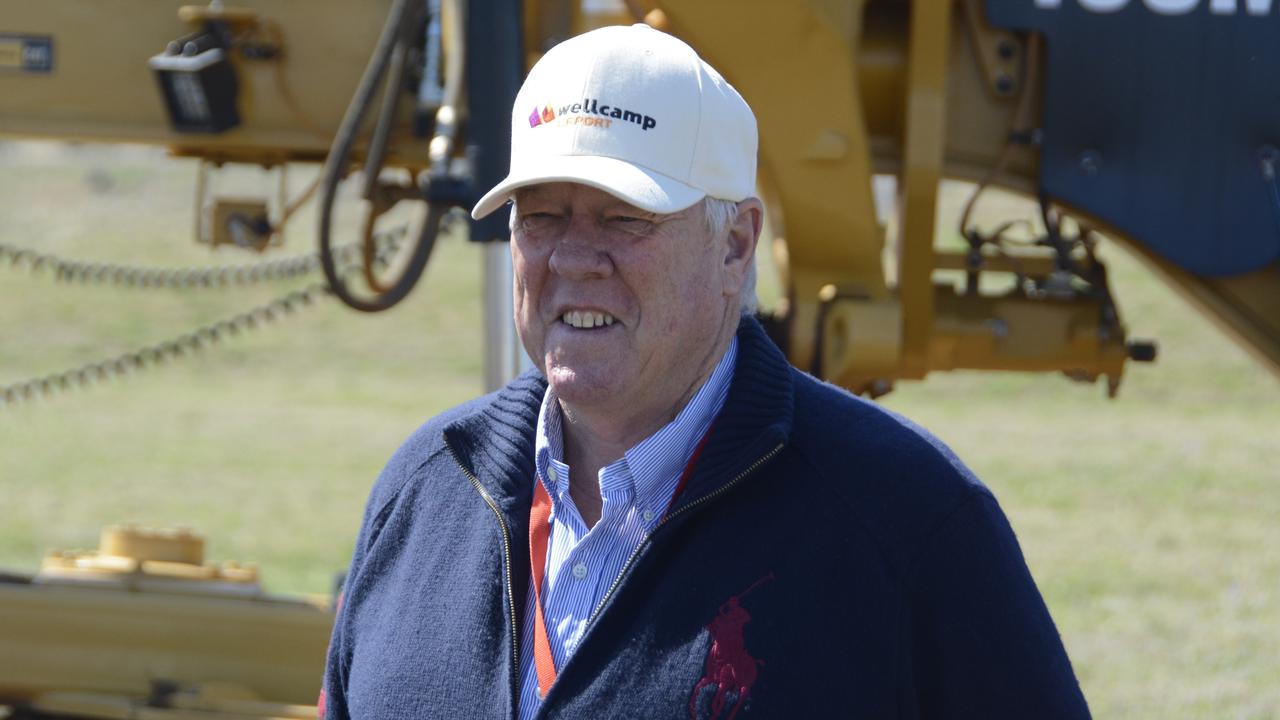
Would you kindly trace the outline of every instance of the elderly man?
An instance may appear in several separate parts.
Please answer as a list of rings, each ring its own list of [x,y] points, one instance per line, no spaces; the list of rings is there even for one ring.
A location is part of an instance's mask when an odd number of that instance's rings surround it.
[[[747,312],[763,209],[755,197],[755,117],[737,92],[685,44],[656,30],[639,26],[602,29],[561,43],[537,63],[515,101],[510,175],[476,205],[477,218],[512,202],[515,325],[538,371],[426,423],[393,457],[371,494],[333,635],[325,680],[327,718],[382,718],[1080,718],[1089,715],[1065,653],[1007,522],[989,491],[940,443],[912,424],[791,368]]]

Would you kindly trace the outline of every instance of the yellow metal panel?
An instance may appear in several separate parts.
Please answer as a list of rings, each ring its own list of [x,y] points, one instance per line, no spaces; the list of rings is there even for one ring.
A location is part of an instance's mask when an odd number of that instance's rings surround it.
[[[317,606],[293,602],[181,596],[144,592],[128,592],[75,587],[2,584],[0,594],[0,702],[32,698],[48,692],[69,691],[110,693],[133,697],[147,697],[153,680],[168,680],[185,685],[218,682],[246,687],[264,701],[305,704],[316,701],[333,614]]]
[[[246,0],[234,4],[279,27],[285,50],[280,60],[235,60],[240,87],[241,126],[217,135],[178,134],[170,130],[159,86],[147,64],[149,58],[163,51],[167,43],[197,29],[179,19],[179,8],[185,4],[176,0],[40,0],[0,0],[0,35],[22,33],[53,36],[54,60],[52,73],[0,73],[0,135],[164,144],[186,153],[209,154],[218,149],[234,159],[246,156],[321,157],[325,152],[366,65],[390,6],[390,0],[351,3],[340,0]],[[402,143],[392,151],[395,159],[413,159],[424,165],[425,143]],[[409,118],[407,106],[398,137],[405,138]]]

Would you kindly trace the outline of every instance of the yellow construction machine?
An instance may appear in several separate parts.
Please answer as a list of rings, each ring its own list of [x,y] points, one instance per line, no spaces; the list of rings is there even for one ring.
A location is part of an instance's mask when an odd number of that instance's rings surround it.
[[[524,72],[555,42],[601,24],[647,22],[687,40],[740,90],[757,114],[761,136],[759,188],[768,210],[771,255],[784,297],[762,320],[794,365],[860,393],[882,395],[896,382],[954,368],[1053,372],[1116,389],[1128,362],[1153,360],[1155,345],[1128,337],[1096,246],[1121,243],[1274,371],[1280,372],[1280,33],[1280,10],[1269,0],[435,0],[244,0],[191,6],[163,0],[0,0],[0,136],[157,145],[202,163],[195,209],[197,240],[268,250],[290,216],[313,194],[319,205],[318,262],[331,293],[359,312],[381,311],[404,299],[420,277],[446,213],[469,205],[506,173],[509,112]],[[331,613],[321,605],[265,595],[252,569],[206,565],[195,535],[124,527],[106,530],[98,552],[49,557],[37,576],[0,576],[0,703],[15,717],[138,718],[287,718],[313,715]],[[519,365],[511,334],[506,219],[500,213],[469,227],[486,265],[486,381],[495,386]],[[278,169],[305,163],[324,164],[315,186],[274,198],[217,196],[209,178],[239,164]],[[1041,221],[977,227],[971,209],[986,187],[1032,197]],[[957,230],[964,246],[939,250],[938,197],[944,178],[976,183]],[[9,404],[84,379],[61,374],[0,388],[0,403]],[[415,232],[397,242],[379,224],[396,207],[417,213]],[[340,189],[358,196],[361,217],[347,226],[333,220]],[[896,193],[896,215],[878,218],[872,190],[879,181]]]

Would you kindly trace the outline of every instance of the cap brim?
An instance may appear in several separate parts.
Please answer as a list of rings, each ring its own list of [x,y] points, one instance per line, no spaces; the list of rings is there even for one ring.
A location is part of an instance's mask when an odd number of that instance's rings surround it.
[[[606,192],[634,206],[650,212],[665,214],[683,210],[705,197],[704,192],[664,175],[612,157],[585,156],[560,156],[537,158],[535,166],[514,170],[501,182],[482,197],[471,212],[472,219],[481,219],[501,207],[522,187],[551,182],[568,182],[584,184]]]

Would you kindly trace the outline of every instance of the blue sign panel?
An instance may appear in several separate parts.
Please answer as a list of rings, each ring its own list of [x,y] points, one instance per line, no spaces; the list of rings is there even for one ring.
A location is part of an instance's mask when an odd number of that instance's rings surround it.
[[[1085,210],[1119,228],[1176,265],[1198,275],[1221,276],[1251,272],[1280,257],[1280,0],[1061,0],[987,0],[988,19],[996,27],[1043,32],[1046,46],[1041,184],[1050,197]]]

